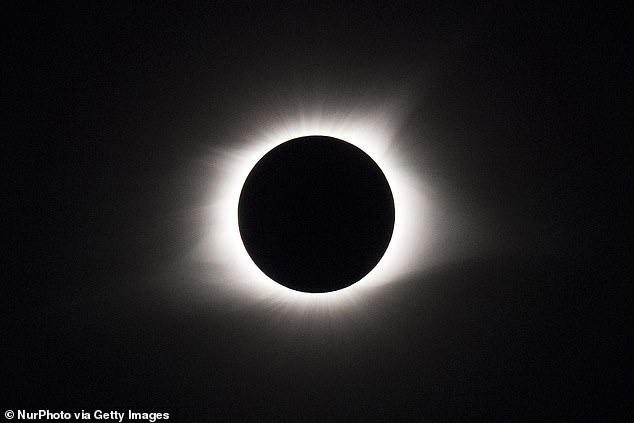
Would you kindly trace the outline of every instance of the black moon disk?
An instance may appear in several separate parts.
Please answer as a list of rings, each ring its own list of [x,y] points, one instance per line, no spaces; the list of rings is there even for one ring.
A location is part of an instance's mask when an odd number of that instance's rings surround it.
[[[247,252],[257,266],[271,279],[293,290],[314,293],[335,291],[356,283],[373,269],[386,251],[393,232],[395,211],[392,192],[385,176],[376,163],[362,150],[342,140],[325,136],[307,136],[290,140],[274,148],[261,158],[248,175],[241,192],[238,208],[238,219],[240,234]]]

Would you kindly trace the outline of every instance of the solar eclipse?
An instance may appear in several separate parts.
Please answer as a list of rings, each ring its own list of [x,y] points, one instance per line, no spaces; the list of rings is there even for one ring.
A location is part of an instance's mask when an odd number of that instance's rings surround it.
[[[293,290],[312,293],[335,291],[351,285],[365,276],[378,263],[388,246],[394,226],[394,202],[388,182],[378,165],[362,150],[339,139],[323,136],[305,136],[288,141],[269,151],[252,169],[242,188],[238,209],[238,218],[241,237],[249,255],[260,269],[273,280]]]
[[[255,303],[284,308],[288,312],[297,316],[309,309],[325,314],[354,312],[380,293],[382,287],[398,281],[405,275],[415,274],[432,266],[438,255],[434,247],[439,235],[439,226],[434,224],[437,200],[434,192],[423,174],[412,166],[417,153],[407,150],[406,139],[398,135],[403,117],[407,115],[408,101],[397,102],[376,96],[373,107],[370,102],[362,103],[352,111],[330,104],[281,110],[276,116],[261,111],[253,114],[252,125],[231,132],[226,139],[234,141],[211,151],[201,168],[206,173],[209,182],[204,206],[196,211],[201,218],[202,237],[190,257],[196,265],[188,274],[200,282],[215,307],[243,308],[246,304]],[[243,188],[250,174],[260,160],[277,147],[291,140],[317,135],[354,146],[379,168],[388,185],[392,195],[394,211],[393,229],[386,249],[374,267],[368,267],[369,272],[350,285],[336,290],[291,288],[273,279],[259,267],[249,254],[241,234],[238,209]]]

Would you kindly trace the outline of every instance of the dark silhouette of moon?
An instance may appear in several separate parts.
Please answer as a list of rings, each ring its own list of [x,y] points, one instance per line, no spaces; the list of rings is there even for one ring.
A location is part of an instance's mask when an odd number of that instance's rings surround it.
[[[240,234],[248,254],[261,271],[278,283],[294,290],[313,293],[335,291],[351,285],[360,280],[374,268],[387,249],[393,232],[395,211],[392,192],[385,176],[379,167],[365,152],[349,143],[335,138],[323,136],[306,136],[282,143],[263,156],[247,177],[241,192],[238,208],[238,218]]]

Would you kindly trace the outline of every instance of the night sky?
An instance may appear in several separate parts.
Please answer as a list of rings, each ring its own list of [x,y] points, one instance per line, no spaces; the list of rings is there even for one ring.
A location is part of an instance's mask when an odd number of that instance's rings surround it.
[[[2,296],[1,409],[173,409],[180,421],[543,421],[551,419],[621,421],[626,398],[625,317],[631,313],[617,290],[629,283],[613,251],[627,228],[608,229],[614,197],[604,171],[620,166],[607,160],[611,144],[598,141],[596,124],[606,107],[601,72],[609,64],[598,29],[612,25],[600,7],[558,4],[543,7],[486,2],[480,5],[358,2],[217,2],[189,7],[144,2],[118,5],[94,2],[56,2],[0,8],[8,23],[3,25],[3,107],[9,119],[2,129],[6,152],[3,159],[5,274]],[[211,218],[237,158],[281,127],[296,127],[302,119],[371,126],[359,138],[388,137],[392,166],[383,169],[387,177],[402,170],[411,202],[406,238],[395,255],[397,266],[372,288],[329,309],[306,300],[301,305],[260,288],[221,246],[226,227]],[[397,220],[404,203],[394,196]]]

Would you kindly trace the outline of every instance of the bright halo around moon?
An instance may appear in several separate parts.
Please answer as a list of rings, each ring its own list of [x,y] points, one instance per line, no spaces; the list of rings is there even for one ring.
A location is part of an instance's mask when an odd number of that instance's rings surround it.
[[[424,184],[413,168],[407,167],[411,161],[406,150],[400,146],[396,134],[397,126],[394,122],[394,114],[368,113],[362,116],[349,116],[343,119],[327,118],[317,112],[313,115],[304,113],[296,118],[260,126],[258,133],[246,135],[242,147],[215,153],[212,164],[214,171],[206,215],[207,225],[204,241],[197,255],[198,260],[208,262],[215,295],[227,294],[248,301],[265,301],[290,309],[326,308],[330,310],[352,304],[357,305],[386,285],[413,274],[425,267],[425,254],[429,246],[430,224],[429,219],[430,203],[425,197]],[[294,291],[268,278],[254,263],[246,250],[239,232],[238,219],[238,204],[243,184],[255,164],[271,149],[289,140],[310,135],[328,136],[344,140],[361,149],[377,163],[387,179],[393,194],[395,214],[392,238],[381,260],[366,276],[349,287],[336,291],[321,293],[310,293]]]

